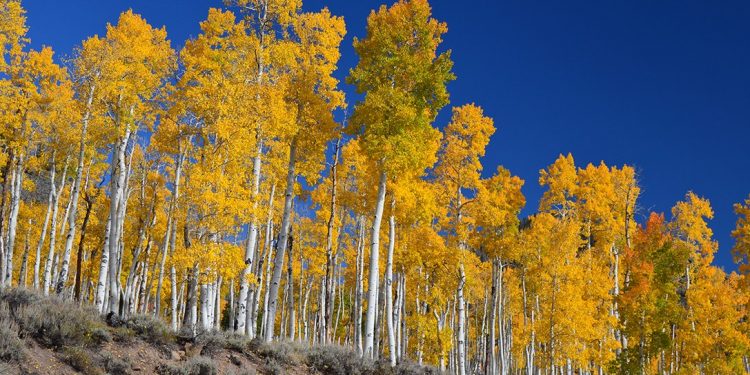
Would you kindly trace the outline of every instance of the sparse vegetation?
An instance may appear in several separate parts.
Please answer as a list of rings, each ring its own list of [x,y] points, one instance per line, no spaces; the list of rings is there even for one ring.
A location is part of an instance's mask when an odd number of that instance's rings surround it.
[[[158,375],[217,375],[217,369],[216,365],[212,359],[203,356],[199,356],[190,359],[185,363],[181,365],[170,364],[168,363],[163,363],[157,366],[156,371]]]
[[[19,288],[0,291],[0,300],[8,311],[8,315],[18,326],[19,332],[30,335],[43,345],[55,348],[67,346],[96,345],[109,340],[109,336],[104,329],[105,326],[96,312],[91,309],[65,302],[55,297],[43,298],[30,291]]]
[[[107,373],[111,375],[125,375],[130,374],[131,369],[131,365],[128,360],[118,358],[111,353],[107,352],[102,353],[102,358],[103,366]]]
[[[76,370],[86,375],[99,375],[104,373],[94,362],[91,357],[91,354],[81,347],[72,346],[70,347],[66,347],[62,349],[63,360]]]
[[[24,350],[22,341],[19,338],[19,327],[10,315],[10,312],[6,304],[0,304],[0,360],[5,361],[17,361],[22,359],[24,355]]]
[[[217,371],[216,366],[214,362],[211,358],[201,356],[190,358],[184,366],[186,370],[188,375],[216,375]]]
[[[27,354],[25,340],[36,341],[38,350],[54,350],[56,360],[86,375],[110,374],[115,375],[155,372],[160,375],[216,375],[220,373],[218,361],[224,361],[224,372],[237,375],[255,375],[257,368],[242,365],[253,359],[261,373],[284,374],[295,368],[303,368],[325,375],[419,375],[438,374],[437,370],[404,361],[392,369],[387,363],[362,359],[356,352],[342,346],[326,346],[312,347],[298,342],[285,340],[269,343],[257,339],[251,341],[246,336],[218,331],[200,331],[193,337],[179,341],[162,321],[146,315],[137,315],[117,322],[115,327],[105,324],[106,319],[93,310],[53,297],[45,297],[24,289],[6,289],[0,291],[0,374],[26,373],[18,370],[24,358],[34,357]],[[135,345],[142,347],[144,351],[156,351],[161,362],[149,363],[147,372],[135,372],[135,361],[116,350]],[[168,355],[174,348],[178,354],[176,359]],[[200,348],[200,352],[190,353],[189,348]],[[185,347],[180,351],[180,343]]]
[[[370,360],[364,359],[355,352],[349,349],[339,346],[320,346],[310,348],[307,354],[306,363],[312,368],[326,375],[360,375],[371,374],[374,370],[374,363]]]
[[[150,315],[141,315],[135,315],[127,319],[125,323],[125,326],[134,332],[137,336],[150,343],[157,345],[164,345],[174,342],[175,336],[163,321]]]

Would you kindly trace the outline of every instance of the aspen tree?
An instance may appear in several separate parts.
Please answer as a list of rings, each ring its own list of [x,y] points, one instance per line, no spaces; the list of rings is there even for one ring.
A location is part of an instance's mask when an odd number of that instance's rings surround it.
[[[110,202],[108,225],[109,236],[103,251],[96,294],[96,305],[99,310],[119,313],[121,292],[118,271],[122,237],[121,229],[127,197],[124,191],[128,177],[127,156],[132,137],[136,137],[138,129],[148,123],[153,114],[148,102],[143,99],[153,97],[168,74],[174,67],[174,52],[171,48],[164,29],[154,29],[140,16],[130,11],[121,14],[117,25],[108,25],[106,37],[102,46],[106,59],[102,61],[100,97],[100,105],[109,107],[104,120],[110,131],[109,135],[113,141],[109,198]],[[105,294],[108,290],[109,306],[104,305]]]
[[[289,77],[289,85],[286,100],[294,111],[296,119],[285,132],[283,139],[288,148],[288,162],[282,219],[274,264],[274,269],[269,288],[268,323],[263,337],[268,343],[274,336],[278,293],[282,270],[283,256],[286,250],[290,229],[295,180],[297,176],[297,162],[308,163],[318,167],[306,168],[310,173],[306,176],[308,180],[315,180],[322,163],[318,158],[329,140],[336,136],[338,125],[333,119],[332,111],[344,104],[343,93],[337,89],[338,81],[332,76],[340,56],[339,47],[345,33],[345,27],[343,18],[331,15],[327,8],[318,13],[302,13],[295,19],[293,29],[300,42],[294,45],[295,59],[293,72]]]
[[[436,53],[447,27],[431,17],[431,8],[425,0],[399,1],[389,8],[382,6],[377,12],[373,11],[368,18],[367,37],[354,40],[354,47],[359,57],[358,65],[350,71],[348,82],[356,86],[357,92],[365,94],[364,100],[356,104],[349,126],[351,132],[359,135],[365,154],[376,163],[379,177],[377,197],[370,239],[370,263],[367,317],[365,327],[364,357],[374,358],[375,312],[378,305],[379,256],[380,228],[385,200],[388,177],[414,174],[419,175],[428,167],[434,164],[439,134],[431,125],[437,113],[449,100],[445,84],[454,78],[451,72],[452,63],[449,52]]]

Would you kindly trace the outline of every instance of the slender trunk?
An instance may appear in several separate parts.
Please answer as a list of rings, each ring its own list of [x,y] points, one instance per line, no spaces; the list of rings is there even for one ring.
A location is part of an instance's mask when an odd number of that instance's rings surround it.
[[[86,108],[82,120],[81,135],[79,145],[78,162],[76,170],[76,176],[72,186],[71,197],[71,209],[68,216],[68,231],[63,252],[63,258],[60,272],[56,288],[56,292],[58,295],[62,293],[65,283],[67,282],[70,258],[71,253],[76,230],[76,223],[78,208],[78,202],[83,175],[85,153],[85,149],[88,125],[95,88],[93,84],[90,89],[86,104]]]
[[[284,208],[274,264],[274,269],[269,288],[269,293],[268,316],[264,338],[266,342],[270,342],[274,336],[276,314],[280,280],[282,275],[283,261],[284,255],[287,245],[291,223],[292,207],[294,196],[294,184],[296,176],[295,163],[296,165],[297,138],[293,138],[290,146],[289,159],[286,181]]]
[[[12,149],[8,151],[7,161],[2,171],[2,179],[3,183],[0,187],[2,188],[0,191],[0,287],[4,286],[5,253],[5,232],[4,228],[7,205],[6,202],[7,191],[12,189],[15,187],[14,182],[14,176],[11,170],[15,160],[15,155]]]
[[[116,236],[111,236],[110,249],[111,250],[109,268],[109,311],[114,313],[121,314],[122,308],[121,266],[124,249],[124,222],[129,194],[129,178],[131,174],[132,162],[134,153],[131,152],[126,165],[127,149],[131,133],[129,125],[126,129],[126,134],[119,150],[118,163],[117,199],[117,203],[114,220],[117,229]]]
[[[464,267],[461,263],[459,266],[459,283],[457,297],[458,316],[457,349],[457,357],[458,375],[466,375],[466,316],[464,295],[465,279]]]
[[[84,244],[87,226],[89,222],[90,216],[93,206],[93,200],[86,194],[84,198],[86,203],[86,209],[81,229],[81,234],[79,240],[76,264],[76,274],[74,292],[76,300],[81,301],[81,284],[83,275],[82,272],[82,265],[84,254]]]
[[[396,343],[393,310],[393,288],[392,284],[393,280],[393,262],[395,242],[395,219],[394,215],[395,203],[395,197],[391,202],[391,214],[389,220],[389,238],[387,260],[385,274],[385,294],[386,310],[385,314],[387,323],[389,348],[389,357],[391,366],[396,366]]]
[[[118,258],[119,242],[119,225],[117,221],[118,206],[123,189],[126,175],[125,166],[125,154],[129,136],[129,126],[125,134],[122,138],[117,140],[112,156],[110,172],[110,201],[109,216],[107,222],[105,233],[105,241],[100,265],[99,278],[96,293],[96,306],[99,311],[103,313],[108,310],[116,312],[117,301],[111,301],[118,298],[117,290],[110,290],[108,295],[107,289],[117,288],[117,281],[113,280],[116,276],[116,264]],[[105,304],[107,296],[110,302]]]
[[[197,290],[199,275],[198,265],[196,263],[192,268],[187,270],[188,278],[188,295],[186,303],[185,312],[183,319],[183,328],[187,327],[193,337],[195,336],[197,327],[197,320],[198,316],[197,305],[198,292]]]
[[[331,166],[331,194],[330,213],[327,225],[326,242],[326,273],[323,285],[324,295],[321,308],[322,312],[323,324],[321,324],[322,337],[324,343],[330,343],[330,338],[329,332],[331,329],[331,316],[333,309],[333,285],[334,281],[333,274],[334,261],[333,248],[333,240],[334,222],[336,210],[337,186],[337,169],[339,158],[339,150],[342,138],[338,138],[335,146],[333,162]]]
[[[27,286],[27,276],[28,258],[30,247],[30,243],[29,245],[31,226],[32,221],[30,218],[27,223],[27,230],[25,235],[24,246],[24,251],[22,257],[22,262],[21,267],[19,271],[19,281],[18,285],[24,288],[28,287]]]
[[[290,236],[288,242],[289,245],[287,255],[288,259],[287,268],[287,292],[286,296],[288,300],[288,313],[287,317],[289,323],[288,327],[289,341],[294,341],[296,329],[295,320],[295,302],[294,293],[293,270],[293,256],[294,236]]]
[[[7,287],[12,287],[13,261],[17,224],[20,205],[24,171],[24,155],[22,154],[18,159],[15,172],[14,184],[11,191],[11,200],[10,215],[8,221],[8,238],[5,253],[6,258],[3,266],[5,269],[4,282],[1,284]]]
[[[354,339],[357,349],[360,354],[364,354],[363,348],[362,327],[362,305],[363,295],[364,251],[365,225],[365,221],[363,217],[359,217],[359,232],[357,245],[356,266],[355,304],[353,311],[354,319]]]
[[[374,335],[376,312],[378,305],[379,260],[379,252],[380,230],[385,200],[387,179],[385,170],[382,165],[381,170],[378,189],[378,193],[376,206],[371,233],[371,244],[369,280],[367,300],[368,304],[365,327],[364,357],[372,359],[374,356]]]
[[[238,334],[247,334],[246,321],[248,292],[250,287],[250,275],[252,271],[254,256],[257,247],[258,229],[258,219],[256,213],[258,206],[258,198],[261,169],[262,141],[258,140],[258,149],[253,161],[253,175],[251,199],[253,203],[253,207],[251,215],[251,219],[248,230],[248,238],[246,244],[244,260],[245,266],[242,272],[239,296],[238,300],[239,304],[236,318]]]
[[[66,180],[67,168],[67,162],[66,162],[60,183],[60,187],[58,190],[54,184],[50,188],[56,190],[54,194],[53,203],[53,209],[51,219],[49,250],[45,266],[43,289],[43,294],[48,295],[50,287],[52,286],[53,262],[55,256],[57,225],[58,212],[60,199],[63,192]],[[53,168],[55,167],[53,162]]]
[[[492,283],[490,297],[492,304],[489,322],[489,333],[487,347],[487,367],[485,373],[488,375],[496,375],[497,367],[497,360],[495,352],[496,336],[496,324],[497,308],[498,294],[497,287],[498,289],[497,276],[497,268],[496,261],[493,261],[492,266]]]
[[[55,171],[55,154],[54,150],[51,158],[50,179],[50,191],[48,195],[48,206],[39,240],[37,245],[34,269],[34,276],[33,285],[34,289],[38,290],[40,285],[40,277],[41,251],[45,241],[46,233],[48,228],[56,194]]]

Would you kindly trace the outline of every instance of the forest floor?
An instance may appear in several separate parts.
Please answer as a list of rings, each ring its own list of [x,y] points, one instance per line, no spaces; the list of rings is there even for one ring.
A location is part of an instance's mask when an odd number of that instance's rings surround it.
[[[339,346],[310,346],[297,342],[279,341],[268,344],[242,336],[218,331],[207,331],[195,335],[175,334],[160,320],[146,315],[137,315],[124,320],[114,317],[105,318],[90,308],[84,307],[52,297],[45,297],[23,289],[0,290],[0,374],[59,374],[114,375],[133,374],[190,375],[311,374],[414,375],[439,373],[433,368],[421,366],[406,361],[393,369],[385,361],[363,361],[355,351]]]

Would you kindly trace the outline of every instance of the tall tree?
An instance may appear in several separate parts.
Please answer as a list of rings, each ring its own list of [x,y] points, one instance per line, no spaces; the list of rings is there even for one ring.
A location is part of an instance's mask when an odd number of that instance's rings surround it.
[[[354,47],[359,57],[358,65],[350,71],[348,82],[356,86],[357,92],[365,94],[364,99],[356,104],[349,126],[351,133],[358,134],[365,154],[376,164],[379,177],[378,190],[370,238],[370,261],[367,315],[365,327],[364,356],[374,358],[375,317],[378,306],[379,255],[380,229],[386,196],[388,178],[422,174],[424,169],[434,164],[440,133],[431,126],[439,110],[449,102],[446,83],[452,79],[450,53],[436,51],[448,26],[431,17],[431,9],[426,0],[408,1],[399,1],[390,7],[382,6],[377,12],[373,11],[368,17],[367,36],[362,39],[355,38]]]
[[[339,127],[333,118],[333,111],[344,104],[343,92],[338,89],[338,80],[332,76],[340,57],[339,47],[345,33],[345,25],[342,17],[334,16],[325,8],[320,12],[299,14],[293,22],[293,31],[299,40],[293,45],[294,61],[290,66],[289,85],[285,98],[294,114],[296,120],[283,132],[282,143],[288,147],[288,161],[282,218],[274,263],[274,270],[270,280],[266,330],[264,337],[267,342],[274,338],[278,293],[282,270],[283,258],[288,244],[293,206],[295,180],[298,174],[302,174],[309,181],[315,181],[323,164],[324,150],[330,140],[338,136]],[[297,167],[298,161],[309,166],[300,173]]]
[[[96,306],[99,310],[119,313],[121,295],[119,275],[122,244],[122,226],[125,215],[127,201],[126,186],[128,175],[128,156],[131,145],[139,130],[148,126],[153,122],[154,114],[153,99],[168,75],[175,68],[175,56],[166,35],[166,29],[154,29],[140,16],[130,11],[121,14],[116,25],[108,25],[106,36],[100,45],[103,50],[100,54],[106,58],[102,60],[98,106],[101,110],[101,122],[108,128],[108,135],[112,142],[112,153],[110,167],[109,214],[105,244],[101,259],[96,294]],[[108,294],[108,304],[105,304],[105,294]]]

